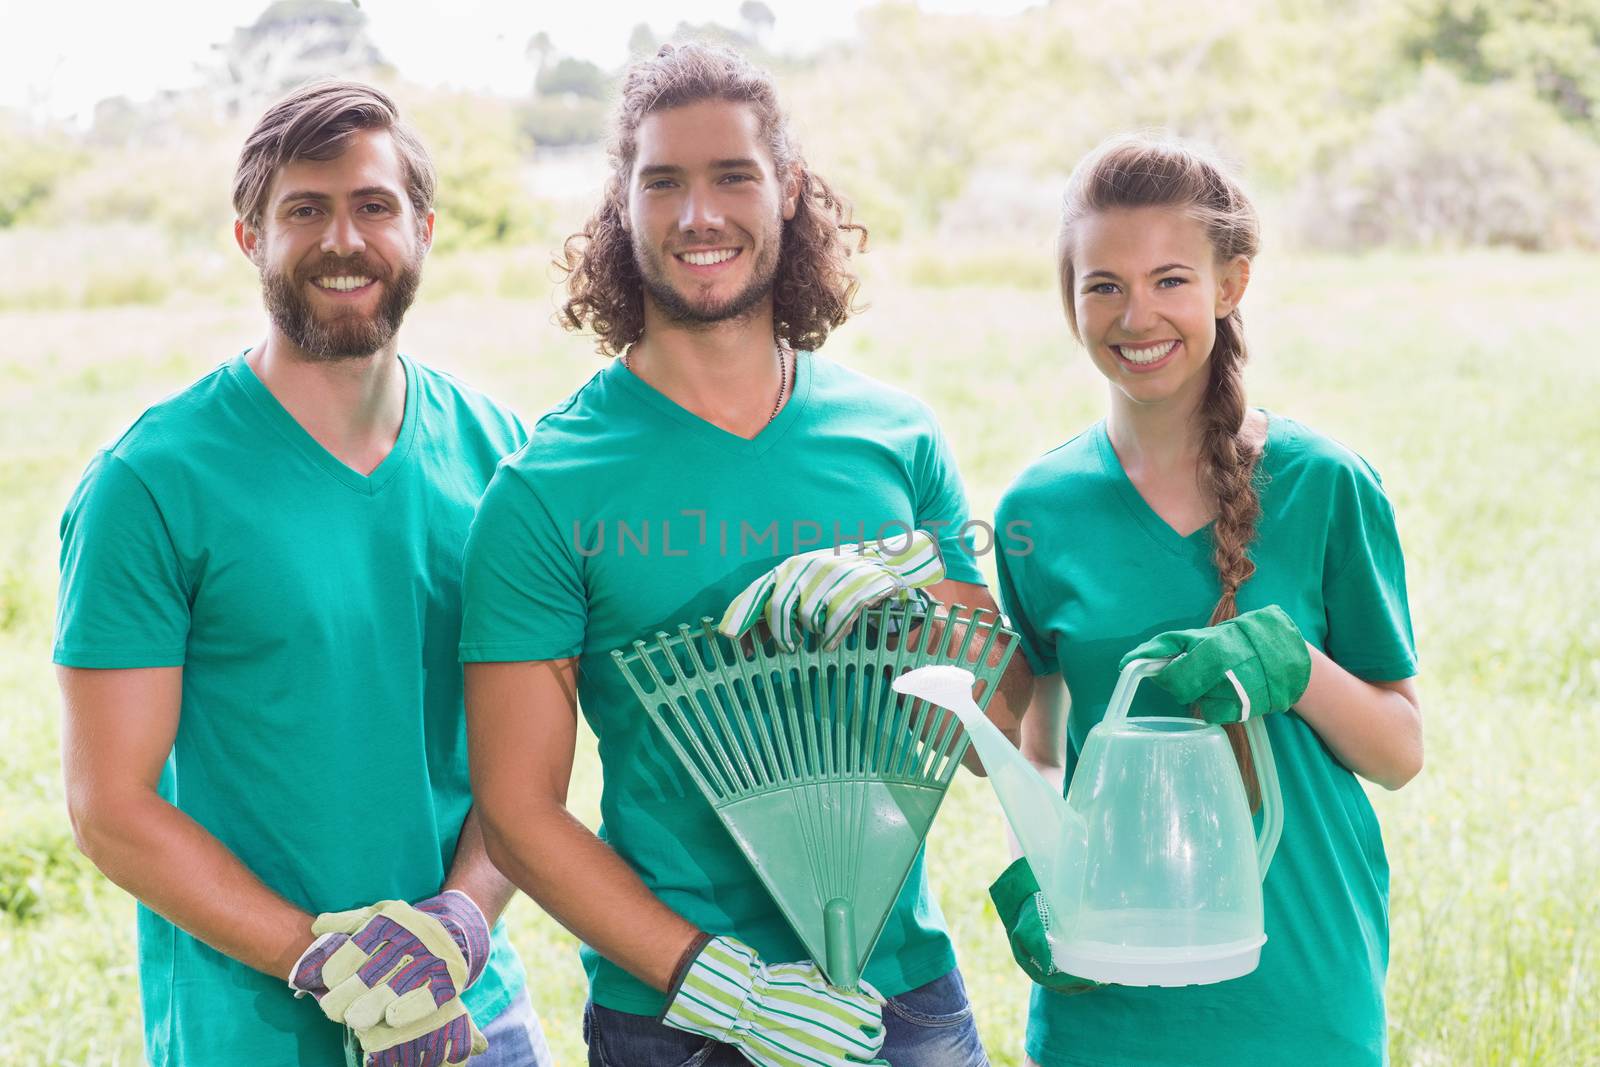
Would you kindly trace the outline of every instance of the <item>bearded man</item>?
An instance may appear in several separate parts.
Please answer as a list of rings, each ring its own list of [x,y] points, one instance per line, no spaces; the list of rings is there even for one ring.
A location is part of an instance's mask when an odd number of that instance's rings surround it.
[[[69,810],[81,850],[110,878],[138,898],[139,966],[147,1059],[159,1067],[380,1064],[549,1064],[520,963],[495,921],[514,891],[489,862],[470,802],[457,645],[460,617],[459,562],[474,507],[498,461],[527,438],[515,415],[458,382],[398,354],[397,330],[416,292],[433,232],[434,171],[426,150],[383,93],[355,82],[319,82],[300,89],[267,110],[243,146],[233,186],[236,243],[259,271],[270,322],[265,338],[144,415],[92,461],[65,513],[55,659],[64,701],[64,759]]]
[[[614,361],[534,427],[529,443],[500,467],[481,504],[467,548],[463,637],[473,782],[490,854],[513,881],[580,937],[591,989],[584,1027],[592,1067],[837,1065],[885,1061],[898,1067],[973,1067],[986,1063],[950,941],[918,857],[855,994],[829,987],[751,867],[633,697],[608,653],[684,621],[718,615],[777,562],[809,548],[859,561],[869,581],[893,559],[857,542],[885,537],[898,546],[920,527],[941,547],[947,577],[930,589],[943,602],[993,607],[962,536],[968,508],[955,464],[931,413],[916,400],[814,353],[852,311],[851,244],[865,233],[796,149],[769,77],[726,49],[670,45],[627,71],[611,154],[613,169],[600,209],[567,248],[569,327],[592,329]],[[580,704],[598,739],[604,779],[600,836],[573,819],[565,806]],[[1001,690],[1020,709],[1032,682],[1018,656]],[[754,616],[730,610],[736,633]],[[777,589],[767,603],[788,603],[790,589]]]

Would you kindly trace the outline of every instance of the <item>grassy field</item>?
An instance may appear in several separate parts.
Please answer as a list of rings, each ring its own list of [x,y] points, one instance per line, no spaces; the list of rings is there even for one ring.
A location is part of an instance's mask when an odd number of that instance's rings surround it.
[[[1593,524],[1600,511],[1600,368],[1593,356],[1594,261],[1586,259],[1490,254],[1262,262],[1245,308],[1253,349],[1252,400],[1304,420],[1357,448],[1381,471],[1400,516],[1423,666],[1428,755],[1425,773],[1400,793],[1375,795],[1393,866],[1393,954],[1389,990],[1393,1061],[1403,1065],[1568,1065],[1600,1062],[1600,785],[1600,558]],[[0,1064],[140,1063],[131,902],[76,854],[62,808],[50,655],[58,514],[87,458],[145,407],[257,339],[261,325],[247,265],[230,259],[199,299],[178,290],[159,304],[28,309],[0,301],[0,803]],[[1013,472],[1099,415],[1104,387],[1068,339],[1047,271],[991,257],[963,271],[960,258],[889,249],[868,257],[867,312],[829,343],[828,354],[920,395],[936,408],[961,461],[976,515],[987,515]],[[435,262],[405,332],[406,348],[534,414],[557,401],[599,365],[586,342],[551,327],[549,283],[539,257],[532,253]],[[1005,862],[1000,816],[986,787],[963,775],[930,838],[932,878],[950,922],[989,1050],[998,1065],[1019,1063],[1027,991],[1006,950],[983,887]],[[583,994],[573,941],[526,900],[516,902],[510,919],[560,1064],[583,1063],[578,1018]],[[580,814],[595,821],[599,771],[590,745],[583,752],[574,789]]]

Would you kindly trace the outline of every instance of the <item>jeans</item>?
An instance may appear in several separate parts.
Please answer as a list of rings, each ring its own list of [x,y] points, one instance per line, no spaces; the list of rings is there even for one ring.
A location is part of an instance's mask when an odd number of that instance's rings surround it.
[[[552,1067],[553,1060],[531,1001],[525,989],[498,1016],[479,1027],[489,1043],[488,1050],[469,1059],[469,1067]],[[346,1029],[346,1061],[349,1067],[360,1067],[363,1058],[354,1032]]]
[[[988,1067],[960,973],[954,970],[946,976],[890,999],[884,1008],[885,1038],[880,1058],[894,1067]],[[591,1004],[586,1005],[583,1031],[588,1047],[588,1067],[748,1067],[748,1061],[730,1045],[669,1027],[648,1016],[634,1015]]]

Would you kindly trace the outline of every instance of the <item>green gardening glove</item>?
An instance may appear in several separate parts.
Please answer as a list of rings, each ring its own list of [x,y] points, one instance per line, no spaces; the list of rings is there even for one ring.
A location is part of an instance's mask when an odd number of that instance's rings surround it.
[[[1089,991],[1100,984],[1068,974],[1056,968],[1047,935],[1052,923],[1052,915],[1027,859],[1023,857],[1012,863],[990,887],[989,892],[1008,935],[1014,959],[1032,981],[1053,991],[1069,995]]]
[[[1244,613],[1211,627],[1165,632],[1138,646],[1121,659],[1121,668],[1133,660],[1177,657],[1150,679],[1181,703],[1195,706],[1205,722],[1216,724],[1240,722],[1250,717],[1286,711],[1301,698],[1310,680],[1311,662],[1308,647],[1296,625],[1282,609],[1274,605]]]

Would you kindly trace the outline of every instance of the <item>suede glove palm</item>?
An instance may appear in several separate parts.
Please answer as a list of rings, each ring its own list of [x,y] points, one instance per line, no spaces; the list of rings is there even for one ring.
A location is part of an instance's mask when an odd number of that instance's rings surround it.
[[[1248,612],[1210,627],[1165,632],[1145,642],[1122,658],[1121,667],[1136,659],[1177,657],[1149,679],[1172,695],[1180,704],[1194,705],[1205,722],[1216,724],[1240,722],[1251,716],[1282,712],[1293,706],[1304,693],[1310,679],[1311,663],[1309,650],[1298,628],[1283,610],[1275,605]]]
[[[354,1029],[367,1056],[367,1067],[424,1067],[460,1063],[488,1047],[458,996],[482,973],[490,955],[490,931],[481,912],[466,894],[451,890],[413,905],[387,900],[369,907],[319,915],[312,926],[319,936],[293,969],[289,985],[299,993],[313,995],[328,1018]]]
[[[881,542],[855,543],[794,555],[753,582],[730,603],[717,627],[724,636],[739,637],[764,618],[781,648],[792,652],[797,646],[796,626],[820,634],[825,650],[834,650],[844,639],[863,610],[889,599],[904,601],[922,595],[919,590],[942,580],[946,575],[937,544],[926,531],[914,531],[901,551],[889,551]]]
[[[1100,984],[1065,973],[1056,967],[1048,937],[1052,921],[1051,911],[1027,859],[1023,857],[1013,862],[990,887],[989,892],[1006,931],[1014,959],[1032,981],[1053,991],[1070,995],[1095,989]]]
[[[758,1067],[842,1067],[883,1062],[875,1059],[883,1043],[882,997],[863,980],[860,992],[848,992],[829,985],[815,962],[764,965],[753,949],[732,937],[714,937],[706,943],[677,983],[660,1020],[666,1025],[731,1045]]]

